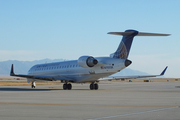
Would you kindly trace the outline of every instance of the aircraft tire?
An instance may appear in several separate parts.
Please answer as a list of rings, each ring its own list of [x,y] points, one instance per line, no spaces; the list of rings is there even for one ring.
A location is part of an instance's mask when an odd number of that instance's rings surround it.
[[[99,87],[98,84],[94,84],[94,89],[97,90],[98,90]]]
[[[72,89],[72,85],[71,84],[67,84],[67,89],[70,90]]]
[[[93,90],[94,88],[94,84],[90,84],[90,90]]]
[[[68,86],[67,84],[63,84],[63,89],[66,90]]]

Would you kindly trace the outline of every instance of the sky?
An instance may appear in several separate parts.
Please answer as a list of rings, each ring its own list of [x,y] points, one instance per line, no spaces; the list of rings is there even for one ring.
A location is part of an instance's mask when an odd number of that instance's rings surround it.
[[[180,53],[179,55],[180,47],[180,0],[0,0],[0,61],[13,60],[30,61],[43,59],[47,58],[52,59],[59,59],[74,60],[84,55],[89,55],[94,57],[101,56],[108,56],[112,53],[115,52],[122,38],[121,36],[109,35],[106,33],[111,32],[122,32],[128,29],[133,29],[141,32],[164,33],[171,34],[171,36],[165,37],[147,37],[137,36],[134,38],[130,53],[128,58],[133,62],[128,68],[145,72],[151,74],[159,74],[167,65],[168,67],[165,77],[180,77]]]

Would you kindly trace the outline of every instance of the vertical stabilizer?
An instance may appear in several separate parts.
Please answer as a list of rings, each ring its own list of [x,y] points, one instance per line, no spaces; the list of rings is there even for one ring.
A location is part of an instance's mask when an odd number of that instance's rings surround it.
[[[138,33],[138,31],[134,30],[127,30],[124,32],[122,32],[123,37],[121,42],[119,46],[118,47],[118,48],[115,53],[111,55],[111,57],[116,58],[127,59],[130,51],[131,45],[133,41],[133,39]],[[110,33],[108,34],[112,34],[114,33]]]
[[[155,33],[139,32],[135,30],[127,30],[124,32],[109,32],[108,34],[118,35],[122,35],[123,37],[121,42],[118,48],[115,53],[111,54],[110,57],[114,58],[127,59],[130,51],[131,45],[133,41],[133,38],[136,36],[169,36],[170,34]]]

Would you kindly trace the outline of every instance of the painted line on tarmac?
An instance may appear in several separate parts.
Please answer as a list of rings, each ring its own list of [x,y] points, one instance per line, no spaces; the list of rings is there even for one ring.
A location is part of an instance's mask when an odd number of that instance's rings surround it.
[[[9,105],[39,105],[54,106],[83,106],[87,107],[85,106],[90,107],[157,107],[164,108],[177,107],[175,106],[150,106],[142,105],[144,106],[130,105],[97,105],[93,104],[95,105],[87,104],[56,104],[42,103],[25,103],[11,102],[0,102],[0,105],[4,104]]]
[[[85,120],[94,120],[107,119],[120,117],[134,115],[136,115],[144,113],[154,112],[161,111],[165,110],[170,109],[178,108],[180,106],[176,106],[174,107],[170,107],[158,109],[145,111],[141,112],[132,113],[117,115],[111,116],[101,117],[97,118],[87,119]]]

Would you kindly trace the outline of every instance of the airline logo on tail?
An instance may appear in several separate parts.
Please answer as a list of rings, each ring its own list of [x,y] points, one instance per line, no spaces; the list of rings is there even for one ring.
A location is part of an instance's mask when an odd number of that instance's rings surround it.
[[[114,54],[113,58],[116,58],[127,59],[128,56],[126,47],[123,41],[122,40],[117,50]]]

